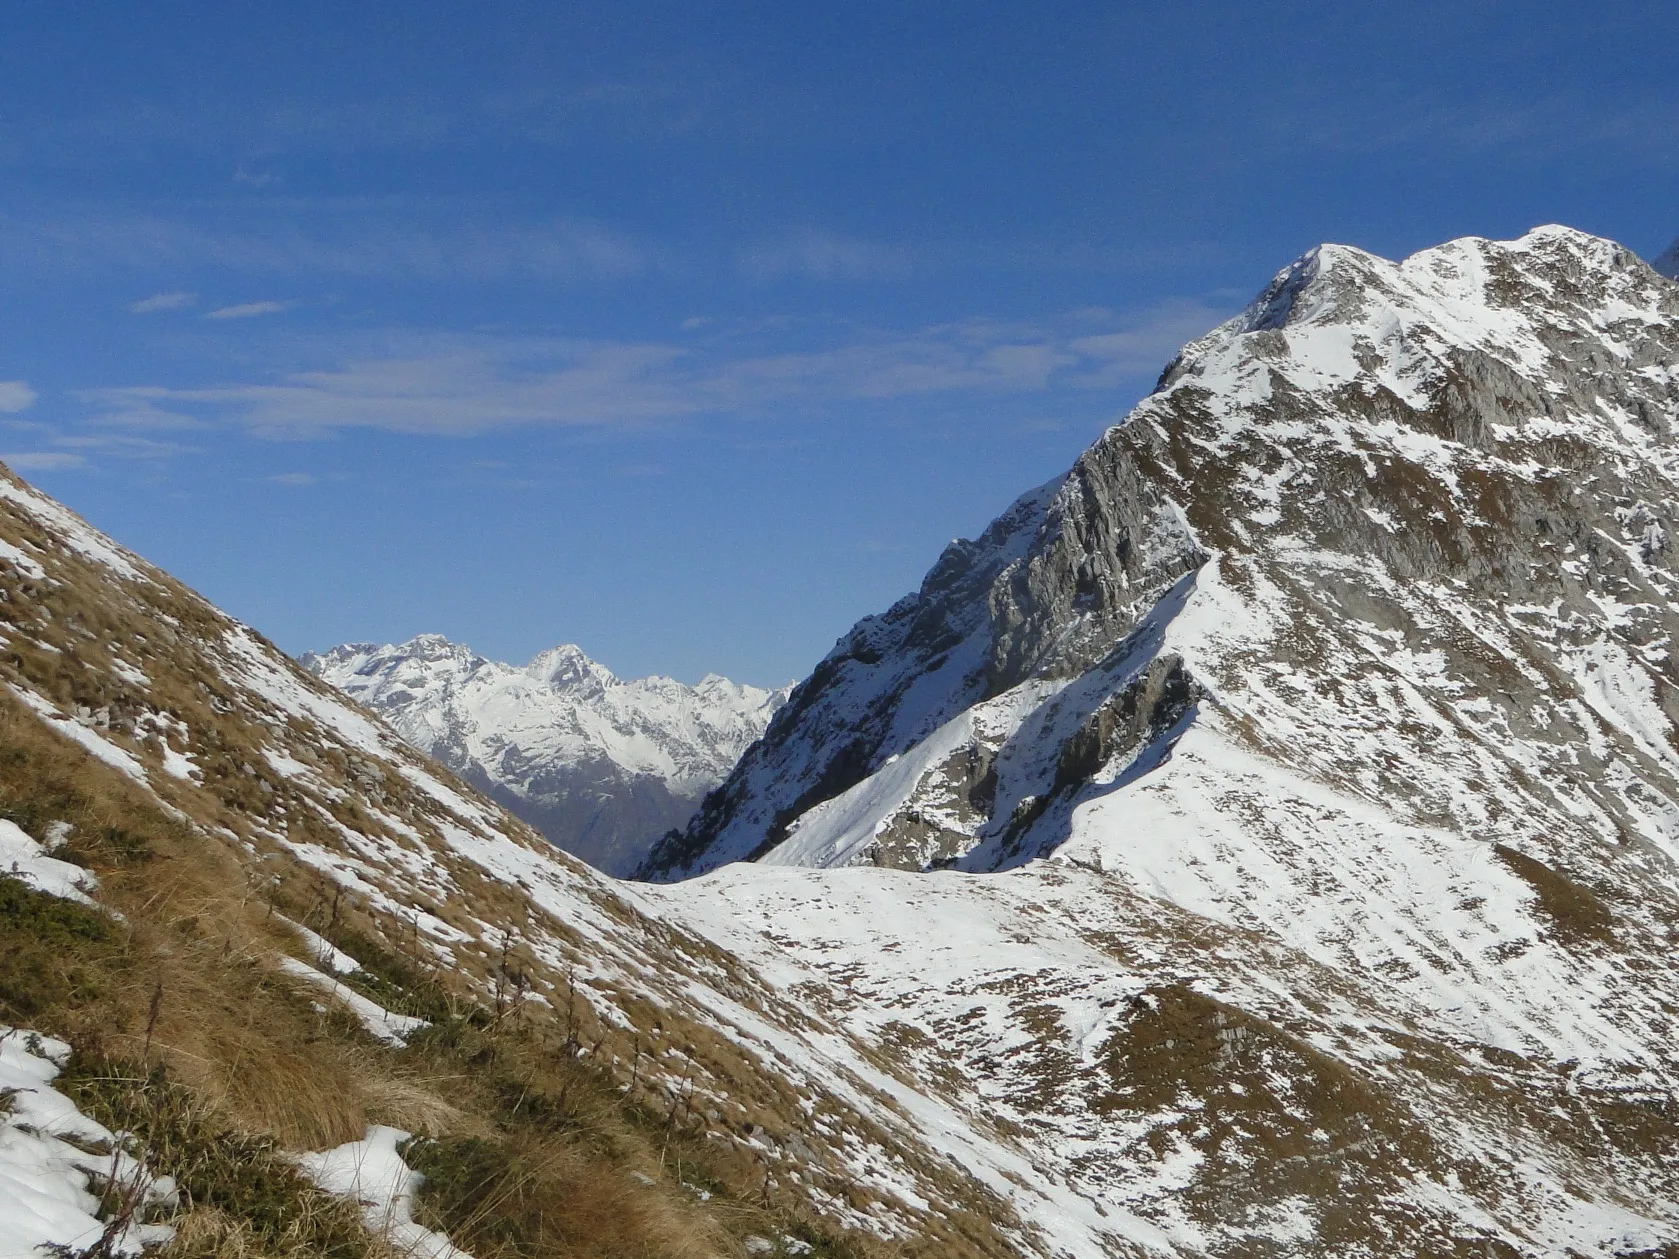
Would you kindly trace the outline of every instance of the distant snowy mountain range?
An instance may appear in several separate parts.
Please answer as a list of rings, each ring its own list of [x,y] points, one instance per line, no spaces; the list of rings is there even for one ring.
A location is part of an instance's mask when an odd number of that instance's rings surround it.
[[[610,874],[628,873],[667,829],[684,826],[707,791],[719,784],[762,732],[788,693],[747,686],[710,674],[694,688],[664,676],[622,680],[572,644],[545,650],[523,667],[492,661],[440,635],[426,634],[397,645],[348,644],[301,658],[307,669],[384,717],[409,743],[446,764],[567,850]]]

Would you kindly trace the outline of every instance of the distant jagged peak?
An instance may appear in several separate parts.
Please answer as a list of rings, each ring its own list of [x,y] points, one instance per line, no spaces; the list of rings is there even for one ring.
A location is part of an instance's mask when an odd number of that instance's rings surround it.
[[[619,680],[608,668],[594,660],[575,644],[561,644],[539,652],[524,668],[523,672],[555,690],[583,687],[591,689],[617,684]]]
[[[1655,259],[1652,265],[1658,273],[1670,279],[1679,280],[1679,239],[1676,239],[1664,252]]]
[[[306,652],[297,659],[305,668],[320,676],[331,674],[354,674],[372,676],[413,664],[435,666],[447,663],[453,665],[452,672],[470,673],[490,663],[466,645],[456,643],[439,633],[421,633],[401,643],[360,642],[343,644],[318,652]]]
[[[490,660],[440,634],[430,633],[396,644],[351,644],[302,657],[304,667],[387,719],[406,740],[488,790],[561,846],[610,873],[632,869],[657,836],[685,822],[704,793],[721,781],[786,700],[789,688],[772,691],[709,674],[694,687],[662,675],[623,680],[572,643],[544,649],[522,666]]]
[[[729,697],[735,701],[757,703],[776,692],[736,682],[711,672],[693,686],[660,674],[625,680],[573,643],[562,643],[540,651],[522,666],[490,659],[440,633],[426,632],[399,643],[355,642],[301,655],[300,662],[317,675],[339,677],[354,675],[371,678],[420,665],[432,676],[485,674],[507,680],[527,680],[557,694],[599,695],[609,690],[631,689],[641,692],[674,695]]]
[[[455,660],[466,661],[480,661],[484,659],[465,644],[458,644],[439,633],[422,633],[401,644],[385,649],[394,654],[431,661]]]

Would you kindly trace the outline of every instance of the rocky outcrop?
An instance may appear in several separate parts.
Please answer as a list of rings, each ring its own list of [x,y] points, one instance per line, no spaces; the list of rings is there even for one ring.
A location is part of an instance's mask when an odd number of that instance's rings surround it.
[[[952,542],[915,595],[854,627],[807,679],[723,787],[709,796],[686,830],[666,836],[642,868],[649,877],[670,878],[702,872],[726,861],[762,856],[787,838],[791,824],[814,807],[839,796],[973,706],[1078,677],[1110,654],[1114,643],[1144,621],[1152,608],[1205,558],[1175,507],[1142,480],[1128,450],[1094,449],[1065,477],[1024,496],[977,540]]]

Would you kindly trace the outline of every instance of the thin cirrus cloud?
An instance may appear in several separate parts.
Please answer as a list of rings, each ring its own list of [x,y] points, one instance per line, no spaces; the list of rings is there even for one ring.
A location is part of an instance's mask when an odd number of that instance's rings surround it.
[[[860,240],[818,230],[807,230],[756,244],[740,252],[738,259],[739,269],[748,278],[761,283],[792,279],[815,280],[872,280],[896,278],[912,270],[915,260],[910,252],[900,247]]]
[[[1187,300],[1124,318],[1109,311],[1080,311],[1038,324],[977,320],[931,326],[894,335],[873,334],[822,349],[724,355],[714,347],[548,339],[458,340],[403,354],[363,357],[319,370],[288,373],[268,381],[190,388],[143,386],[87,391],[79,397],[100,409],[107,424],[123,424],[123,417],[182,417],[195,422],[232,423],[263,437],[299,437],[358,427],[417,434],[463,435],[518,426],[630,426],[700,415],[809,412],[836,403],[920,398],[959,393],[1025,394],[1100,389],[1159,370],[1182,342],[1204,331],[1229,312]]]
[[[0,461],[16,471],[56,471],[82,467],[86,462],[84,455],[63,451],[23,451],[0,453]]]
[[[43,272],[171,268],[181,272],[208,266],[223,272],[286,277],[327,274],[350,279],[498,280],[535,277],[560,282],[593,282],[637,275],[669,265],[661,255],[627,235],[588,221],[563,218],[517,225],[491,220],[472,206],[448,201],[376,200],[361,202],[278,202],[266,208],[273,220],[247,226],[182,214],[113,212],[106,208],[63,205],[0,212],[0,264]],[[162,303],[150,310],[176,309]]]
[[[52,433],[48,427],[44,448],[0,454],[0,459],[17,471],[60,471],[88,467],[91,460],[165,460],[176,456],[202,453],[199,448],[127,433],[100,432]]]
[[[205,429],[210,426],[204,420],[177,410],[172,411],[141,399],[128,399],[118,406],[102,406],[94,418],[94,423],[101,428],[125,430],[136,432],[153,431],[181,431]],[[74,395],[81,401],[103,402],[98,394],[81,391]]]
[[[205,318],[213,320],[236,320],[260,317],[285,312],[297,303],[290,301],[264,300],[221,307],[207,312]]]
[[[170,291],[156,294],[150,297],[131,303],[128,307],[130,313],[141,315],[185,309],[195,304],[197,299],[196,294],[186,291]]]
[[[20,380],[0,381],[0,413],[15,414],[28,409],[38,400],[38,394],[24,381]]]

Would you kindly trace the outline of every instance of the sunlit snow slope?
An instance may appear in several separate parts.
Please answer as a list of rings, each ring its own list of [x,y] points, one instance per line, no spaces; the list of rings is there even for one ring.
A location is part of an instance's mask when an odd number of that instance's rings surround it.
[[[623,681],[572,645],[545,650],[523,668],[488,660],[438,635],[423,635],[400,645],[352,644],[302,656],[303,666],[384,717],[414,746],[443,762],[573,854],[612,874],[629,873],[665,831],[685,824],[706,792],[717,785],[764,728],[785,695],[708,676],[693,688],[663,676]]]
[[[1283,271],[1243,315],[1183,349],[1150,397],[1084,454],[1067,476],[1023,497],[977,541],[953,543],[917,593],[855,627],[818,667],[684,834],[657,850],[644,873],[667,880],[718,869],[703,885],[730,902],[716,924],[757,922],[780,945],[816,962],[891,949],[889,966],[847,971],[861,1020],[919,1002],[943,943],[961,937],[948,908],[972,895],[1015,906],[1023,946],[1092,927],[1131,896],[1247,936],[1234,958],[1283,947],[1323,968],[1321,983],[1407,1011],[1414,1027],[1509,1070],[1507,1101],[1538,1116],[1556,1095],[1601,1090],[1635,1127],[1675,1109],[1679,855],[1679,553],[1671,542],[1679,479],[1679,287],[1616,243],[1546,227],[1513,242],[1462,239],[1397,263],[1327,244]],[[1240,1100],[1202,1111],[1184,1061],[1158,1093],[1186,1107],[1176,1127],[1147,1118],[1146,1088],[1100,1095],[1084,1071],[1100,1060],[1121,1075],[1161,1048],[1136,1045],[1178,997],[1093,1008],[1079,967],[1046,958],[1019,973],[1043,1020],[1072,1038],[1071,1062],[999,1098],[1000,1113],[1029,1126],[1066,1107],[1068,1175],[1125,1150],[1164,1176],[1249,1178],[1256,1152],[1228,1131],[1312,1159],[1365,1137],[1281,1136]],[[981,893],[936,875],[902,928],[881,906],[785,905],[799,877],[771,892],[740,860],[773,866],[1019,871]],[[1168,1018],[1165,1043],[1205,1069],[1241,1067],[1244,1018],[1204,1007]],[[1355,1018],[1302,1042],[1388,1071],[1431,1070],[1403,1036],[1361,1046]],[[929,1036],[964,1044],[971,1069],[1008,1079],[1016,1068],[1006,1037],[969,1035],[955,1002]],[[1614,1250],[1613,1225],[1577,1203],[1572,1246]],[[1500,1136],[1478,1156],[1522,1178],[1524,1153]],[[1038,891],[1051,872],[1109,895]],[[1561,1244],[1556,1220],[1510,1245]],[[1412,1081],[1405,1104],[1427,1112],[1433,1086]],[[1645,1141],[1606,1124],[1602,1151]],[[1323,1114],[1294,1084],[1289,1115]],[[954,952],[977,969],[984,951],[964,941]],[[1329,1217],[1302,1201],[1316,1237]],[[1301,1000],[1300,977],[1276,989]],[[749,950],[751,931],[721,936]]]

